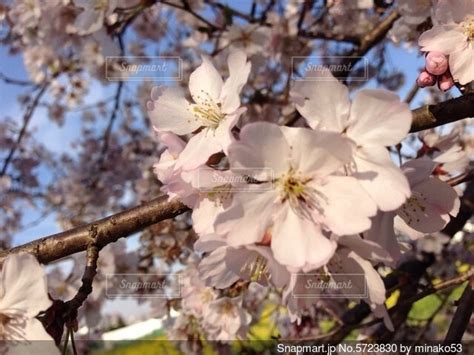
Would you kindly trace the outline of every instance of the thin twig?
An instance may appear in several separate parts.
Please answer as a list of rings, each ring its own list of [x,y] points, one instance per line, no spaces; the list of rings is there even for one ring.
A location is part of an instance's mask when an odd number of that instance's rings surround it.
[[[33,82],[11,78],[0,72],[0,80],[4,81],[5,83],[14,85],[23,86],[37,86],[39,85]]]
[[[65,338],[63,347],[62,351],[62,355],[66,355],[67,351],[68,342],[69,340],[69,336],[71,329],[69,328],[67,328],[67,330]]]
[[[448,332],[444,341],[445,344],[460,343],[462,339],[464,333],[469,323],[474,310],[474,276],[472,276],[466,287],[461,297],[458,302],[458,306],[454,315],[451,323],[449,327]]]
[[[92,292],[93,288],[92,287],[93,280],[97,273],[97,264],[99,256],[99,248],[96,243],[95,236],[96,231],[91,227],[90,234],[90,238],[93,239],[90,243],[87,248],[86,255],[86,264],[82,279],[82,283],[78,291],[74,297],[70,300],[66,302],[66,306],[67,306],[69,310],[69,314],[77,315],[77,311],[82,305],[87,298]]]
[[[454,186],[470,181],[474,179],[474,170],[470,170],[468,171],[463,173],[457,176],[453,177],[446,181],[449,185]]]
[[[29,124],[37,106],[41,98],[46,91],[46,90],[49,85],[49,83],[45,81],[41,86],[40,89],[36,95],[33,100],[29,105],[24,115],[23,120],[23,124],[15,142],[9,152],[5,160],[2,168],[0,172],[0,177],[5,175],[7,171],[9,165],[12,160],[15,153],[20,146],[23,138],[26,133]]]
[[[419,87],[417,83],[415,82],[410,90],[407,95],[404,101],[408,104],[410,104],[418,92],[419,91]]]

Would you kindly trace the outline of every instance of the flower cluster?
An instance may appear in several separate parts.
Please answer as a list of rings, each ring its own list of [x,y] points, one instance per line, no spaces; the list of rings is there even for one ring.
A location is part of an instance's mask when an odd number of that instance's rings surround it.
[[[426,70],[429,74],[440,76],[439,81],[440,89],[445,90],[454,85],[453,80],[464,86],[474,80],[474,2],[467,0],[458,1],[450,0],[439,0],[434,9],[434,26],[420,36],[418,42],[423,52],[430,52],[426,59],[427,64]],[[429,85],[435,82],[434,78],[423,75],[419,77],[424,86]],[[446,59],[442,55],[446,55],[449,63],[449,73],[445,63]]]
[[[384,317],[389,328],[391,323],[384,308],[385,289],[375,264],[395,265],[401,252],[393,232],[397,216],[407,227],[421,233],[432,233],[442,229],[451,215],[457,215],[459,200],[453,188],[432,174],[437,164],[427,157],[409,161],[402,167],[395,166],[387,148],[398,144],[408,134],[411,123],[411,110],[389,91],[368,89],[358,92],[350,101],[348,88],[336,80],[328,70],[293,84],[290,96],[297,110],[307,123],[307,127],[288,127],[261,121],[240,125],[239,118],[244,111],[239,95],[249,75],[250,67],[244,52],[235,49],[228,57],[229,76],[225,82],[207,57],[203,57],[203,63],[190,76],[189,89],[193,102],[186,100],[184,93],[173,88],[155,88],[148,106],[150,118],[160,139],[168,147],[155,167],[155,172],[163,184],[163,190],[172,198],[179,198],[193,209],[193,226],[200,238],[194,248],[204,256],[199,266],[200,275],[211,287],[226,288],[241,280],[283,289],[282,301],[287,307],[293,320],[299,320],[302,311],[321,297],[321,290],[311,291],[310,297],[300,298],[295,293],[310,275],[317,274],[326,280],[347,281],[344,275],[356,271],[364,277],[360,280],[351,280],[351,289],[334,291],[353,297],[357,290],[368,289],[364,296],[377,316]]]

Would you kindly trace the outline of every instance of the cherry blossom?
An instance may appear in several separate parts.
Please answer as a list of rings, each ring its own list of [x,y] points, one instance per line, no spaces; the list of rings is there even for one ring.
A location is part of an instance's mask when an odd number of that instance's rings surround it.
[[[434,130],[428,130],[420,133],[418,137],[422,140],[423,145],[419,152],[420,156],[426,155],[431,158],[434,162],[439,164],[436,168],[436,174],[440,179],[444,180],[451,176],[461,172],[469,165],[469,158],[466,152],[463,148],[463,141],[462,143],[459,136],[460,128],[454,128],[450,133],[443,135],[440,134]]]
[[[224,240],[220,240],[215,236],[211,236],[204,241],[201,238],[195,245],[195,250],[208,253],[201,261],[198,268],[200,277],[210,286],[222,289],[230,286],[239,280],[243,280],[258,283],[264,286],[272,286],[280,289],[285,287],[289,284],[290,278],[290,272],[287,268],[276,261],[270,247],[263,245],[247,245],[239,247],[231,247],[225,244]]]
[[[423,33],[420,37],[418,41],[422,51],[426,52],[437,51],[449,56],[449,67],[454,80],[464,85],[474,80],[474,3],[469,0],[453,1],[455,0],[440,0],[435,8],[435,17],[437,21],[433,28]]]
[[[244,109],[240,108],[240,101],[239,94],[250,73],[250,65],[244,52],[240,51],[234,51],[228,56],[229,78],[224,82],[216,69],[206,56],[202,58],[203,62],[201,66],[192,73],[189,79],[189,91],[195,103],[191,104],[185,99],[182,91],[174,88],[167,88],[154,103],[154,108],[148,112],[156,129],[161,132],[166,131],[181,135],[191,133],[202,127],[202,130],[190,139],[176,164],[187,169],[193,169],[206,162],[209,156],[222,150],[226,151],[232,140],[231,130],[237,121]]]
[[[348,329],[356,329],[358,340],[411,339],[409,332],[420,331],[416,338],[421,342],[445,338],[447,328],[433,322],[428,328],[410,321],[418,307],[410,304],[433,282],[458,283],[473,262],[472,219],[463,224],[472,194],[473,180],[470,161],[474,145],[470,105],[473,77],[472,0],[405,0],[253,1],[249,7],[238,2],[118,0],[13,0],[0,4],[3,67],[0,76],[6,98],[0,128],[0,264],[0,354],[54,354],[74,341],[79,353],[90,353],[106,329],[150,318],[162,318],[166,336],[186,354],[226,350],[226,341],[238,339],[243,349],[264,327],[268,337],[280,340],[319,339],[333,343]],[[146,282],[158,274],[180,295],[135,300],[142,312],[119,308],[120,317],[107,297],[107,274],[143,273],[138,279]],[[138,56],[140,63],[166,62],[167,74],[138,82],[106,57]],[[100,247],[97,272],[90,281],[93,248],[84,253],[86,233],[90,239],[97,234]],[[337,81],[327,69],[308,70],[310,62],[351,67]],[[449,302],[437,311],[437,317],[459,319]],[[47,278],[33,255],[14,253],[34,248],[36,259],[49,262]],[[45,242],[10,248],[56,232],[59,227],[65,234],[47,236]],[[350,285],[327,290],[326,281]],[[402,85],[416,80],[423,92]],[[323,286],[307,289],[310,280],[323,281]],[[69,308],[71,298],[83,303],[78,309]],[[413,76],[420,59],[425,61],[420,74]],[[460,203],[463,194],[463,214],[455,219]],[[418,37],[421,51],[413,46]]]
[[[306,265],[324,265],[334,253],[336,243],[324,234],[329,231],[342,235],[362,232],[370,227],[370,217],[376,213],[376,206],[354,177],[334,174],[350,160],[353,147],[348,140],[337,134],[329,132],[319,132],[301,128],[287,128],[267,123],[259,122],[246,125],[241,131],[240,140],[229,147],[229,157],[231,168],[236,173],[248,175],[261,182],[255,192],[236,192],[230,207],[217,216],[215,224],[216,233],[224,236],[229,245],[236,246],[263,242],[266,231],[271,234],[271,247],[276,260],[281,264],[301,269]],[[360,207],[355,211],[350,206],[354,202]],[[291,234],[292,243],[288,246],[288,239]]]
[[[415,1],[409,0],[399,0],[395,3],[400,14],[400,18],[395,22],[393,27],[389,32],[389,36],[393,41],[398,43],[402,40],[414,41],[413,33],[417,31],[417,27],[424,22],[430,17],[432,5],[432,0],[419,0]]]
[[[407,200],[398,210],[398,216],[406,223],[409,228],[422,233],[431,233],[439,231],[449,222],[451,216],[456,216],[459,210],[460,202],[456,191],[446,183],[435,177],[432,177],[431,174],[437,164],[428,159],[415,159],[403,164],[402,169],[407,177],[412,190],[412,194]]]
[[[339,294],[347,294],[348,298],[357,297],[364,299],[370,306],[372,310],[377,317],[383,318],[388,328],[393,330],[393,326],[384,306],[385,299],[385,287],[382,279],[369,260],[376,262],[391,262],[391,257],[378,244],[364,240],[357,236],[347,236],[338,239],[339,246],[332,258],[322,270],[316,270],[310,273],[296,273],[292,274],[290,283],[283,295],[292,319],[299,322],[302,310],[310,304],[322,299],[335,297]],[[331,289],[309,287],[308,279],[314,282],[321,281],[325,283],[334,282],[346,283],[347,287],[339,287]]]
[[[394,165],[385,146],[399,143],[408,133],[411,123],[411,114],[407,105],[401,102],[397,96],[389,91],[365,89],[356,94],[352,103],[349,100],[348,89],[334,78],[329,71],[317,72],[317,77],[310,78],[306,81],[300,81],[295,84],[292,94],[297,109],[313,129],[336,132],[352,140],[358,146],[354,151],[346,170],[352,174],[370,195],[382,211],[389,211],[398,208],[410,194],[408,183],[398,167]]]
[[[91,1],[85,0],[74,0],[74,4],[84,10],[78,15],[76,19],[75,24],[80,34],[84,35],[93,33],[101,29],[104,23],[104,19],[112,15],[113,11],[117,6],[119,0],[95,0]]]
[[[226,297],[222,297],[210,302],[208,307],[204,311],[203,316],[208,327],[209,338],[212,340],[231,340],[244,338],[248,330],[248,327],[251,321],[251,316],[242,306],[242,297],[236,297],[232,298]]]
[[[224,33],[222,46],[240,49],[250,56],[261,52],[268,45],[270,37],[270,30],[254,24],[247,26],[240,26],[234,25],[229,27],[228,32]]]
[[[27,351],[30,341],[43,340],[50,340],[52,345],[50,349],[51,353],[59,353],[53,342],[51,337],[45,330],[41,322],[36,317],[40,312],[45,311],[50,307],[52,303],[48,296],[45,273],[37,261],[35,257],[29,254],[15,254],[7,257],[3,264],[1,273],[0,316],[0,339],[8,342],[7,348],[11,348],[12,353],[19,351]]]
[[[182,168],[176,168],[176,163],[179,156],[186,146],[185,142],[175,134],[167,132],[158,133],[159,140],[168,148],[161,154],[159,162],[153,165],[154,171],[157,177],[163,185],[161,189],[164,192],[172,199],[178,197],[189,206],[193,206],[196,202],[196,190],[182,178]]]

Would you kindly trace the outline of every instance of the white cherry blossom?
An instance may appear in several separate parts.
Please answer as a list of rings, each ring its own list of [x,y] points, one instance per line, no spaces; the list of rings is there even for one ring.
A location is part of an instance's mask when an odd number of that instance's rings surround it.
[[[179,135],[189,134],[201,128],[202,129],[190,139],[177,162],[177,166],[187,169],[193,169],[205,163],[212,154],[222,151],[226,152],[229,145],[233,140],[231,130],[237,122],[240,115],[245,109],[241,107],[239,94],[249,75],[251,66],[244,52],[237,50],[230,53],[228,58],[229,78],[224,82],[221,76],[207,57],[202,57],[203,63],[189,77],[189,90],[194,103],[190,103],[186,100],[182,91],[176,88],[168,88],[158,97],[149,113],[152,123],[159,132],[172,132]]]
[[[218,340],[222,341],[238,339],[243,339],[248,331],[248,327],[251,321],[251,316],[242,306],[242,297],[236,297],[232,298],[228,297],[223,297],[212,301],[207,308],[204,309],[203,317],[211,340]]]
[[[367,89],[356,93],[353,102],[350,102],[348,89],[337,80],[328,70],[317,72],[318,77],[308,78],[309,81],[298,81],[292,91],[292,95],[297,109],[313,129],[336,132],[354,141],[357,146],[352,155],[351,164],[347,164],[347,171],[353,175],[372,197],[382,211],[389,211],[398,208],[410,194],[408,182],[398,167],[394,165],[385,147],[399,143],[408,133],[411,123],[411,113],[407,105],[399,100],[396,95],[388,91]]]
[[[41,347],[46,346],[53,353],[60,353],[55,346],[52,337],[47,333],[42,324],[36,317],[39,313],[48,309],[52,303],[48,296],[46,280],[46,276],[42,268],[39,264],[35,257],[29,254],[13,254],[5,258],[1,271],[0,280],[0,340],[6,346],[11,353],[18,353],[30,351],[36,347],[31,341],[46,340]]]
[[[418,42],[423,52],[437,51],[449,56],[449,67],[454,80],[464,85],[474,80],[474,2],[470,0],[440,0],[437,4],[435,10],[435,18],[437,22],[432,28],[421,35]]]
[[[304,308],[316,303],[323,298],[332,298],[338,295],[346,294],[348,298],[357,299],[362,299],[369,304],[372,310],[377,317],[383,318],[388,328],[393,330],[393,326],[384,305],[386,291],[382,278],[371,263],[390,262],[391,258],[385,250],[377,244],[363,239],[358,236],[347,236],[339,238],[339,245],[334,255],[324,268],[307,273],[292,273],[290,283],[283,296],[292,320],[299,322]],[[320,282],[328,286],[330,281],[336,286],[338,282],[341,287],[326,288],[317,286]]]
[[[75,22],[75,26],[78,30],[78,32],[82,35],[90,34],[99,30],[103,27],[104,21],[107,17],[111,15],[117,6],[119,0],[74,0],[74,4],[78,7],[84,9],[77,17]]]
[[[241,132],[240,140],[229,147],[229,157],[231,168],[237,173],[250,176],[260,182],[252,192],[236,192],[230,207],[217,216],[215,226],[216,233],[223,236],[228,244],[232,246],[261,243],[266,235],[270,234],[270,244],[276,260],[283,265],[296,268],[304,268],[307,264],[322,266],[332,257],[337,243],[324,235],[329,231],[342,235],[362,232],[370,227],[370,217],[376,213],[376,206],[354,177],[334,174],[348,162],[352,155],[352,146],[349,140],[337,134],[329,132],[318,132],[303,128],[290,128],[262,122],[245,125]]]
[[[404,164],[402,168],[410,183],[412,194],[402,206],[397,211],[398,215],[406,224],[409,228],[422,233],[433,233],[442,230],[449,221],[451,216],[456,216],[460,207],[460,200],[455,190],[445,182],[431,175],[437,164],[429,159],[414,159]]]

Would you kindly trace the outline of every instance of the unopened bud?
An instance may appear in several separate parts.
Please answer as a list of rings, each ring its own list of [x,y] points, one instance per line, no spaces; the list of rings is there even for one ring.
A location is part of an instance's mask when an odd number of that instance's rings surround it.
[[[426,72],[427,70],[430,74],[437,75],[441,75],[447,71],[448,67],[448,60],[446,56],[442,53],[440,52],[433,51],[428,53],[425,59],[426,63],[425,65],[426,67]]]
[[[422,71],[419,75],[416,81],[416,82],[419,87],[423,87],[432,86],[436,83],[436,77],[426,71]]]
[[[438,88],[443,91],[446,91],[452,88],[455,84],[452,76],[450,72],[448,71],[442,75],[438,78]]]

